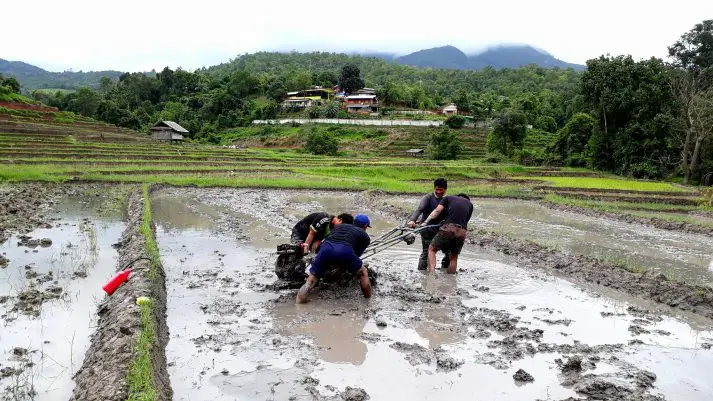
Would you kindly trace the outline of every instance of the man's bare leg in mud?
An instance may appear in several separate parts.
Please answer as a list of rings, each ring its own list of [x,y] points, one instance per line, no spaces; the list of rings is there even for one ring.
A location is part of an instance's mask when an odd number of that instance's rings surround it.
[[[310,273],[302,287],[299,290],[296,297],[296,303],[301,304],[309,302],[309,296],[320,279],[314,275]]]
[[[428,252],[428,272],[430,273],[435,271],[436,261],[436,254],[438,250],[432,245],[429,245]],[[449,266],[449,270],[450,272],[450,268]]]
[[[449,253],[449,264],[447,272],[449,274],[456,274],[457,270],[458,260],[458,254],[451,253],[450,255]]]
[[[371,282],[368,275],[368,271],[366,267],[362,266],[357,275],[359,275],[360,285],[364,298],[370,298],[372,293],[372,289]]]

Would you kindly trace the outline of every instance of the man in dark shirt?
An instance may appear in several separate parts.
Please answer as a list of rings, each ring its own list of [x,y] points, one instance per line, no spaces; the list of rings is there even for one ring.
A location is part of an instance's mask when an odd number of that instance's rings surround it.
[[[319,212],[308,215],[297,223],[292,230],[291,239],[292,244],[303,243],[304,252],[308,254],[310,250],[316,251],[323,239],[330,235],[331,231],[336,225],[344,223],[349,224],[353,224],[353,216],[347,213],[343,213],[337,216],[332,216],[323,212]]]
[[[417,223],[426,219],[435,208],[439,205],[447,190],[447,180],[444,178],[438,178],[433,182],[434,188],[433,193],[427,195],[422,198],[417,208],[410,217],[407,224],[409,228],[414,228]],[[421,232],[422,247],[422,251],[419,257],[418,266],[418,270],[425,270],[428,266],[428,252],[429,246],[432,240],[438,232],[438,227],[432,228]],[[445,253],[441,264],[441,268],[448,268],[449,264],[449,258],[447,253]],[[432,224],[439,224],[443,217],[433,219]]]
[[[448,253],[450,261],[448,269],[448,274],[455,274],[457,270],[458,256],[461,251],[464,244],[467,233],[467,224],[472,216],[473,206],[468,196],[464,194],[460,194],[457,196],[447,196],[442,199],[441,203],[428,217],[424,222],[424,226],[428,224],[440,215],[445,209],[445,217],[438,232],[431,242],[428,252],[428,263],[430,272],[435,271],[436,257],[436,252],[440,250]]]
[[[328,269],[333,266],[343,267],[349,272],[359,277],[361,289],[365,298],[369,298],[371,294],[371,283],[368,276],[368,272],[360,257],[371,242],[366,230],[371,225],[367,215],[359,214],[354,219],[354,224],[341,224],[336,226],[329,237],[323,242],[310,268],[308,277],[305,283],[298,292],[295,303],[305,303],[309,301],[308,296],[321,278],[326,274]]]

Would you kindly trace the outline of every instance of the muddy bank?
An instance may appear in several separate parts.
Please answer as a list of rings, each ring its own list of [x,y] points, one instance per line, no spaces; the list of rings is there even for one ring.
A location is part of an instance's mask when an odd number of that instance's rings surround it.
[[[645,217],[637,216],[627,213],[619,213],[602,211],[578,206],[563,205],[542,200],[540,203],[549,208],[557,210],[582,214],[594,217],[603,217],[617,220],[629,223],[634,223],[665,230],[678,231],[696,234],[701,234],[713,236],[713,228],[682,222],[673,222],[654,217]],[[704,217],[707,215],[701,215]]]
[[[158,273],[153,281],[149,278],[148,271],[150,264],[144,259],[133,264],[134,272],[128,282],[121,286],[111,297],[105,298],[99,306],[99,323],[84,360],[82,367],[75,375],[76,386],[71,399],[75,401],[95,400],[112,401],[124,401],[129,397],[127,379],[129,367],[134,357],[139,336],[142,328],[140,310],[135,300],[141,296],[147,296],[153,299],[157,341],[151,348],[151,355],[155,383],[159,400],[171,400],[172,393],[166,369],[165,350],[168,339],[168,330],[166,324],[166,303],[165,276],[158,260]],[[142,193],[138,191],[131,194],[128,206],[128,219],[127,226],[118,245],[119,257],[117,270],[121,269],[130,262],[141,257],[148,257],[146,250],[146,240],[140,232],[144,211]]]

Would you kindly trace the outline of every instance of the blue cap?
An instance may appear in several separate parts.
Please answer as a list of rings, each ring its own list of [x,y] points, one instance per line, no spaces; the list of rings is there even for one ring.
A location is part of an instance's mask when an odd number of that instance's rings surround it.
[[[354,219],[354,223],[353,224],[360,227],[371,227],[370,224],[370,219],[364,214],[357,214]]]

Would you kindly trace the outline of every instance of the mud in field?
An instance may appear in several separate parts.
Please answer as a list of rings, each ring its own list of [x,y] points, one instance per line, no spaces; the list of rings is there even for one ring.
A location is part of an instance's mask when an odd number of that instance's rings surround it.
[[[416,400],[443,397],[455,400],[535,400],[591,399],[612,400],[707,400],[713,395],[707,372],[713,365],[711,320],[682,314],[677,317],[651,312],[657,306],[601,288],[583,288],[539,272],[517,268],[508,257],[466,244],[458,276],[439,273],[429,276],[415,270],[420,245],[394,247],[369,263],[381,274],[373,298],[364,301],[356,284],[346,288],[320,287],[309,305],[294,305],[295,290],[273,290],[274,245],[286,240],[296,219],[314,210],[367,212],[373,220],[372,237],[398,224],[387,213],[365,209],[366,202],[360,194],[183,188],[162,190],[152,197],[158,240],[167,277],[169,340],[167,356],[175,400],[316,400],[383,400]]]
[[[75,385],[72,378],[81,364],[96,322],[97,305],[104,295],[101,287],[113,273],[116,265],[116,252],[112,247],[119,237],[123,228],[122,214],[109,205],[109,189],[84,186],[54,188],[44,193],[41,186],[22,186],[4,189],[5,193],[23,194],[14,198],[18,208],[17,219],[8,222],[17,224],[12,230],[17,229],[25,234],[12,234],[0,247],[0,253],[8,262],[0,271],[0,400],[68,400]],[[42,228],[32,229],[32,224],[39,224]],[[94,191],[102,192],[102,196],[94,196]],[[39,205],[32,201],[33,197],[41,201]]]
[[[548,247],[603,260],[612,263],[619,263],[662,274],[670,278],[696,284],[713,284],[713,270],[709,267],[713,261],[713,238],[706,235],[665,230],[624,221],[609,219],[600,214],[585,215],[569,210],[556,210],[530,201],[476,199],[471,228],[487,230],[521,240],[529,240]],[[384,202],[403,210],[410,210],[417,197],[385,197]]]

